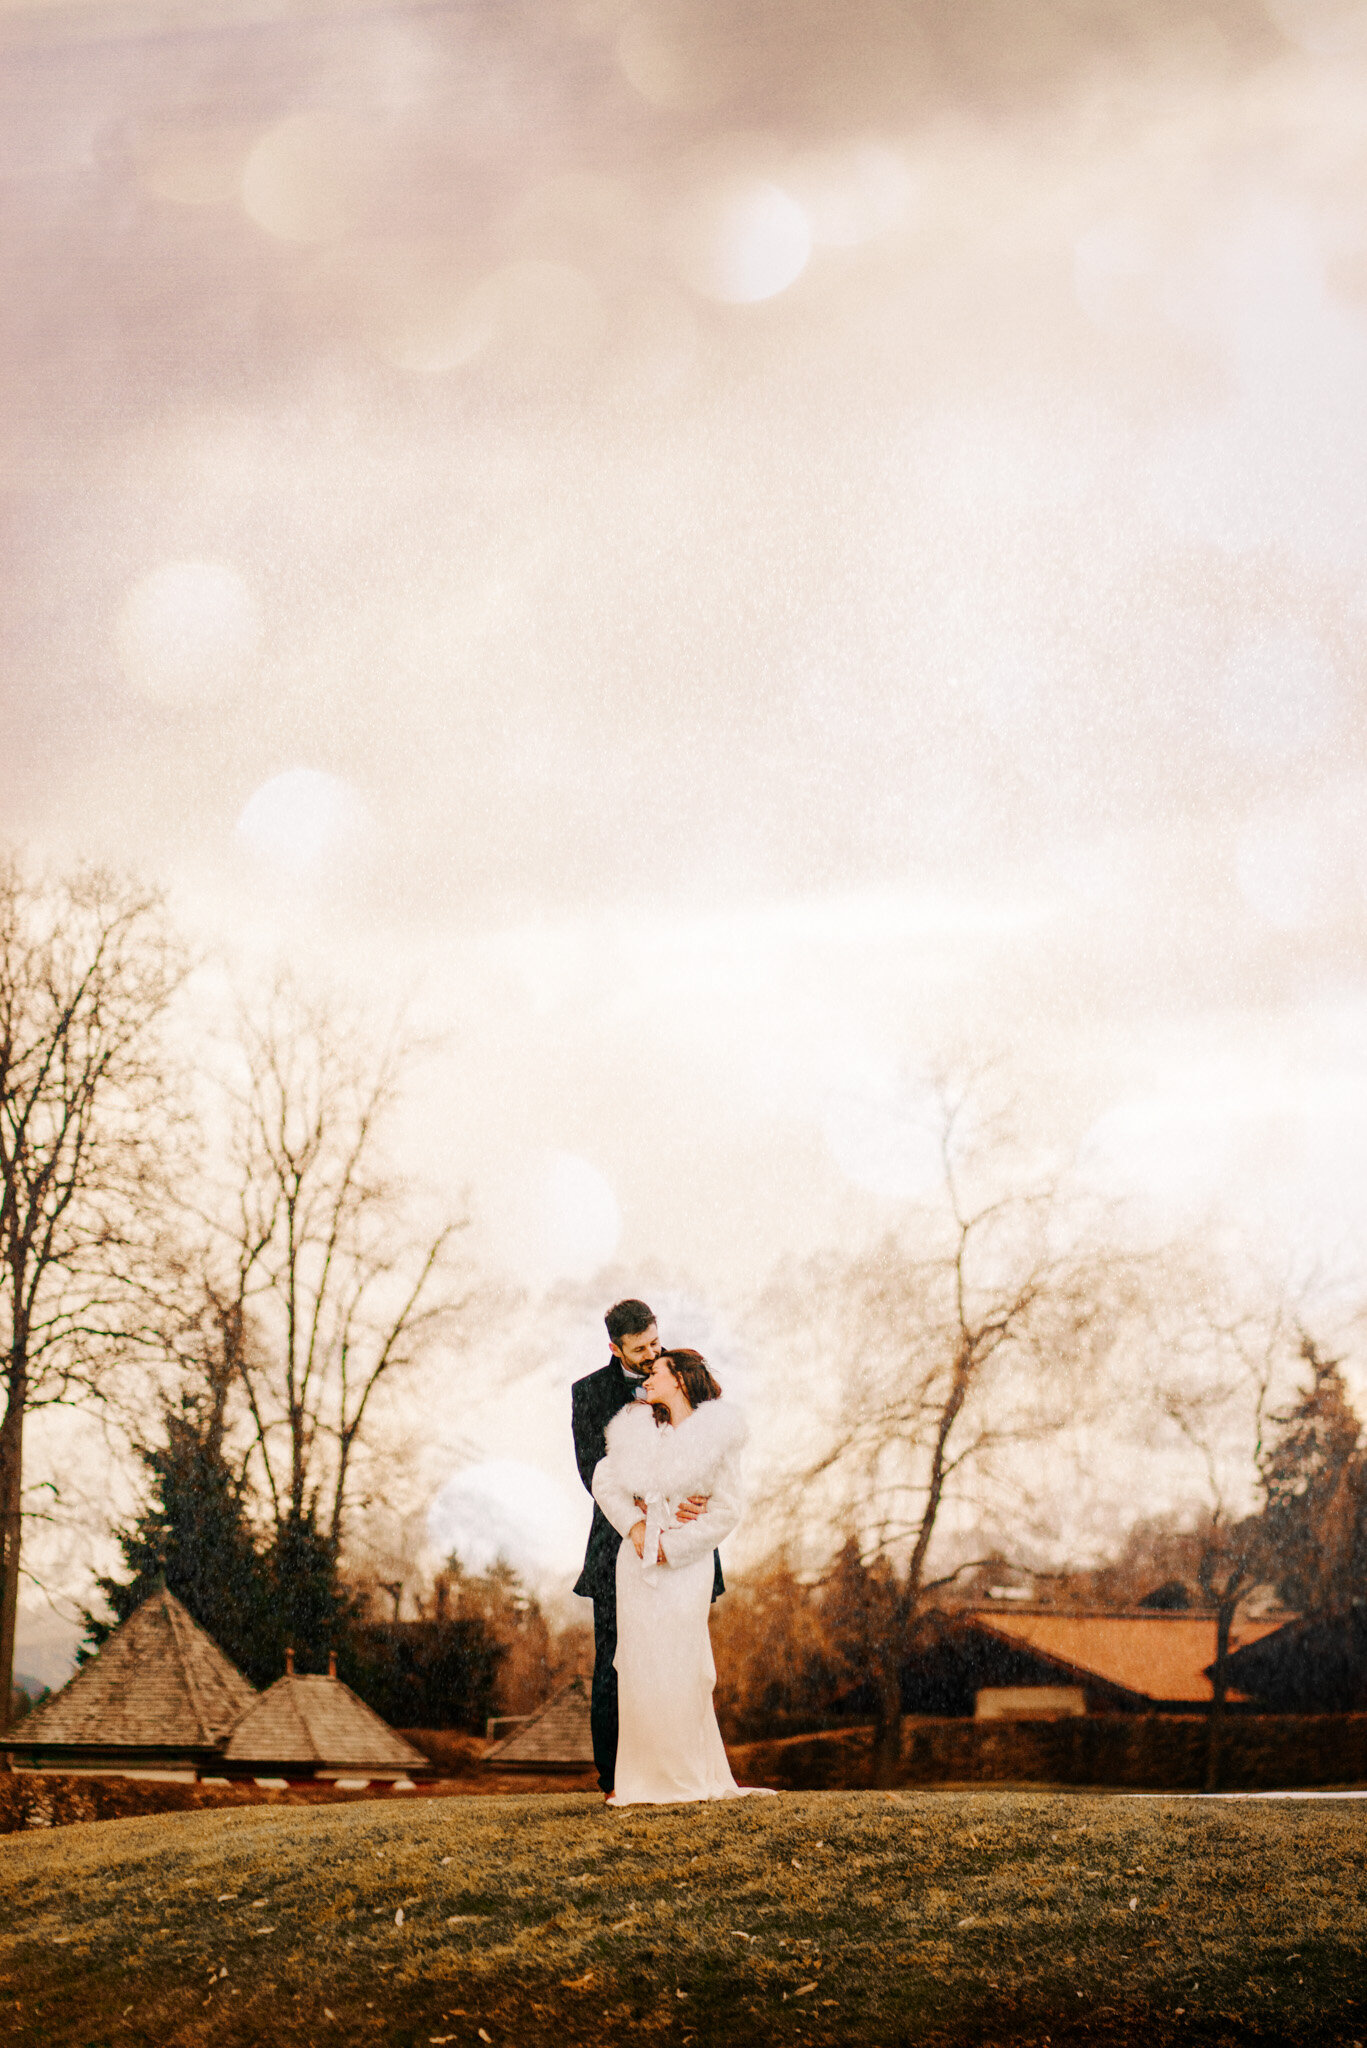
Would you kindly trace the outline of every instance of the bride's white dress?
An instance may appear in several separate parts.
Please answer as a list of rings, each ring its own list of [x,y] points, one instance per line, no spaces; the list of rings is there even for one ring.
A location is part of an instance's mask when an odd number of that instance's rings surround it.
[[[616,1565],[619,1733],[615,1779],[617,1804],[664,1803],[739,1796],[716,1723],[712,1697],[716,1676],[709,1631],[714,1547],[735,1528],[742,1510],[738,1456],[746,1436],[744,1420],[724,1399],[701,1404],[677,1426],[657,1426],[650,1405],[635,1402],[612,1419],[606,1433],[607,1454],[594,1471],[592,1491],[604,1513],[623,1538]],[[708,1509],[693,1522],[678,1524],[675,1507],[692,1494],[708,1494]],[[638,1558],[628,1532],[642,1517],[638,1499],[646,1503],[645,1557]],[[655,1563],[662,1542],[666,1563]]]

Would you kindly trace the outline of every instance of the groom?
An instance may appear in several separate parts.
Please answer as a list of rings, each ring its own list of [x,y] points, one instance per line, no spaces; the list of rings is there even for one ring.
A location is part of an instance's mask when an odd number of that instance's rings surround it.
[[[614,1415],[637,1397],[662,1349],[653,1311],[641,1300],[626,1299],[612,1306],[605,1318],[612,1356],[607,1365],[572,1385],[572,1420],[576,1460],[584,1486],[590,1489],[594,1470],[605,1454],[605,1428]],[[618,1730],[617,1676],[614,1663],[617,1643],[616,1558],[621,1539],[595,1503],[583,1568],[573,1591],[594,1601],[595,1658],[591,1698],[591,1724],[594,1759],[601,1789],[610,1798],[614,1788]],[[697,1496],[680,1504],[676,1511],[678,1521],[690,1522],[706,1509],[707,1497]],[[719,1556],[714,1554],[714,1601],[724,1590]]]

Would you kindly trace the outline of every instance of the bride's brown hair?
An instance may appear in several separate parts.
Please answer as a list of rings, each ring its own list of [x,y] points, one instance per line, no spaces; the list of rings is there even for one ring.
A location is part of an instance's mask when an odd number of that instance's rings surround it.
[[[692,1410],[704,1403],[721,1397],[722,1389],[701,1354],[688,1348],[661,1351],[660,1359],[667,1362]],[[657,1424],[663,1426],[669,1419],[669,1412],[664,1404],[652,1404]]]

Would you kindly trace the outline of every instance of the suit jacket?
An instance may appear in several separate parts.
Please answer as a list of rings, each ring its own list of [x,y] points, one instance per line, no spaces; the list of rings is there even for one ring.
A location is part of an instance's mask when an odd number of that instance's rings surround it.
[[[608,1365],[576,1382],[572,1388],[572,1421],[576,1459],[582,1482],[591,1493],[594,1470],[606,1454],[606,1426],[613,1416],[634,1400],[634,1386],[614,1353]],[[595,1502],[583,1567],[573,1590],[577,1594],[595,1599],[616,1597],[616,1555],[622,1539]],[[725,1590],[719,1555],[714,1551],[713,1600]]]

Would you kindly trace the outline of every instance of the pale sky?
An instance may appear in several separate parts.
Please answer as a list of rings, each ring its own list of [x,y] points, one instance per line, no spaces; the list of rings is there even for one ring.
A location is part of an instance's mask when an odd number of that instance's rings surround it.
[[[4,234],[0,818],[7,836],[51,856],[108,855],[164,883],[195,936],[248,963],[284,949],[330,980],[450,1034],[404,1125],[407,1163],[476,1203],[486,1258],[525,1283],[662,1276],[723,1322],[782,1259],[887,1225],[922,1184],[915,1081],[928,1060],[971,1049],[1010,1061],[1036,1132],[1166,1218],[1220,1209],[1331,1263],[1351,1256],[1367,1214],[1367,815],[1362,636],[1367,617],[1367,7],[1358,0],[927,0],[534,0],[398,7],[271,0],[0,0],[0,233]],[[555,1395],[531,1464],[573,1487]],[[523,1426],[515,1407],[483,1445],[506,1462]],[[598,1356],[587,1305],[575,1355]]]

